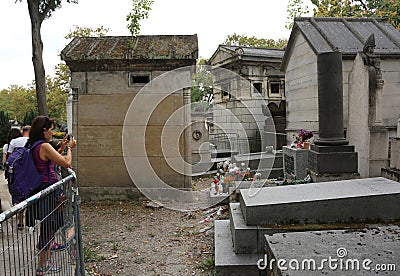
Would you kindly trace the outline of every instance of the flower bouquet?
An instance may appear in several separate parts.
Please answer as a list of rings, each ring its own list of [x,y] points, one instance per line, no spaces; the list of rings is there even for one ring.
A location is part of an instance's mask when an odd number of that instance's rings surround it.
[[[228,193],[230,187],[234,187],[236,181],[252,181],[260,177],[260,175],[256,173],[254,174],[251,173],[250,168],[245,166],[247,164],[242,163],[238,167],[236,163],[232,163],[228,160],[223,161],[217,164],[217,169],[218,171],[211,184],[211,188],[214,194]]]
[[[297,135],[295,134],[293,135],[295,140],[292,144],[291,147],[294,148],[305,148],[304,145],[305,142],[308,142],[309,144],[309,140],[314,136],[312,131],[301,129],[300,129],[297,134]]]

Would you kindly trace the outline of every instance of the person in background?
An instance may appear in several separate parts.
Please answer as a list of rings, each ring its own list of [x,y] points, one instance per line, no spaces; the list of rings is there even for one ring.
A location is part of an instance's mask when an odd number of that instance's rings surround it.
[[[22,137],[19,137],[11,140],[8,147],[8,154],[11,154],[14,150],[15,148],[20,147],[24,147],[29,137],[30,126],[29,125],[22,127]]]
[[[53,131],[55,127],[55,122],[46,116],[38,116],[33,121],[28,140],[26,146],[33,145],[36,141],[43,140],[47,141],[35,147],[33,151],[34,160],[39,173],[44,174],[43,182],[39,188],[33,193],[37,193],[53,184],[57,182],[57,178],[54,169],[54,165],[57,164],[66,168],[71,167],[72,161],[72,155],[71,148],[76,145],[76,140],[72,138],[70,141],[63,139],[67,153],[66,155],[62,155],[49,143],[52,139]],[[37,247],[39,251],[39,263],[36,272],[37,276],[47,275],[49,273],[58,273],[60,269],[52,260],[50,255],[51,245],[54,240],[55,231],[59,228],[59,217],[56,210],[57,202],[56,198],[53,194],[49,194],[38,200],[35,204],[28,206],[26,213],[26,224],[33,227],[35,224],[35,220],[40,220],[40,232]],[[44,172],[49,169],[49,173]]]
[[[19,129],[15,128],[11,128],[8,135],[7,142],[3,147],[2,157],[2,161],[3,169],[7,158],[9,154],[8,155],[8,150],[11,139],[12,140],[19,137],[22,137],[22,135]]]
[[[3,187],[4,191],[5,192],[1,192],[0,196],[1,206],[2,211],[4,211],[8,210],[12,207],[13,203],[12,197],[11,197],[10,193],[6,192],[8,191],[8,186],[7,181],[2,182],[1,180],[0,185],[4,185],[7,187]],[[13,139],[19,137],[23,136],[22,135],[19,129],[15,128],[11,128],[9,131],[7,138],[6,145],[5,143],[3,147],[2,158],[2,166],[3,170],[5,168],[4,166],[6,162],[6,160],[8,156],[7,151],[9,142]]]
[[[22,136],[15,138],[11,140],[8,146],[7,153],[9,156],[13,152],[15,148],[22,147],[24,147],[29,137],[30,126],[28,125],[27,125],[22,128]],[[18,213],[18,222],[17,226],[19,230],[23,230],[24,228],[24,222],[23,224],[24,216],[24,212],[22,211]],[[13,201],[14,205],[20,203],[18,202],[14,202],[14,199]]]

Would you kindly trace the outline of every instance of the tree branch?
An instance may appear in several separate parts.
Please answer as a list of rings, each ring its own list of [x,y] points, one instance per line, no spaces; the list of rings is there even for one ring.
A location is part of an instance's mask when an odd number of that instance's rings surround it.
[[[49,13],[50,11],[55,9],[55,1],[57,0],[49,0],[48,2],[43,4],[44,6],[44,8],[41,13],[39,9],[39,11],[40,23],[44,22],[43,21]]]

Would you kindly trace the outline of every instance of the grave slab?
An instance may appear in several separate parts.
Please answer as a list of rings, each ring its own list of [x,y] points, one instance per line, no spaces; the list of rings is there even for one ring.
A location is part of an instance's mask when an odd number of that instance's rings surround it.
[[[400,227],[397,225],[376,225],[376,226],[358,230],[342,230],[299,232],[293,233],[281,233],[271,236],[265,235],[267,260],[267,267],[264,271],[264,275],[308,275],[306,276],[318,275],[395,275],[400,268],[400,258],[399,245]],[[281,259],[287,262],[280,265],[281,269],[279,269],[276,262],[271,259],[277,260]],[[386,271],[377,271],[381,268],[386,268]]]
[[[247,276],[260,275],[260,271],[257,266],[257,261],[262,258],[262,254],[235,254],[232,242],[232,236],[230,230],[230,224],[229,220],[215,220],[215,266],[217,275],[222,276],[242,276],[246,275]]]
[[[246,225],[240,208],[240,203],[230,203],[230,229],[231,229],[234,252],[238,254],[249,254],[264,253],[265,242],[264,237],[265,234],[271,235],[276,233],[280,233],[290,231],[296,231],[296,230],[284,228],[285,227],[276,228],[272,228],[260,226],[250,226]]]
[[[400,183],[380,177],[372,178],[360,179],[282,186],[254,189],[244,189],[240,190],[240,201],[243,215],[247,225],[260,225],[326,223],[353,222],[389,221],[400,220]]]

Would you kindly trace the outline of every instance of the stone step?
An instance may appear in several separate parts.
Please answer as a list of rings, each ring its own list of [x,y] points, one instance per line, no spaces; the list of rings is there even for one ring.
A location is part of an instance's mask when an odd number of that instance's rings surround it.
[[[264,235],[270,234],[281,232],[276,230],[259,226],[249,226],[245,223],[240,207],[240,203],[230,203],[230,225],[231,231],[234,250],[235,254],[263,254],[265,245]]]
[[[240,207],[240,203],[229,203],[230,211],[230,228],[232,236],[234,251],[237,254],[250,254],[261,253],[259,249],[264,249],[264,243],[262,238],[261,246],[259,246],[258,239],[258,226],[247,226],[244,220]]]
[[[216,274],[220,276],[254,276],[265,275],[260,273],[261,271],[257,268],[257,263],[259,259],[263,258],[263,254],[235,254],[232,242],[232,237],[230,229],[230,224],[229,220],[215,220],[215,264]]]
[[[245,222],[240,207],[240,203],[230,203],[230,225],[234,250],[235,253],[240,254],[257,254],[255,253],[264,254],[265,244],[265,235],[273,235],[279,233],[298,232],[314,230],[336,230],[344,228],[348,230],[357,230],[365,226],[365,224],[325,224],[319,225],[315,224],[307,225],[286,225],[271,227],[256,225],[258,226],[248,226]]]
[[[244,189],[240,190],[239,200],[246,225],[276,225],[322,223],[377,221],[383,222],[388,221],[400,220],[400,183],[380,177],[376,178],[371,178],[304,184],[253,189]]]
[[[342,230],[316,231],[276,234],[272,236],[265,235],[265,250],[267,257],[267,266],[264,275],[302,275],[306,276],[313,275],[375,275],[379,274],[386,275],[399,275],[395,272],[400,266],[399,238],[400,232],[400,227],[397,225],[379,225],[373,226],[371,225],[367,228],[360,229],[356,231]],[[384,265],[387,270],[379,272],[375,269],[375,265]],[[371,260],[364,264],[372,270],[363,269],[363,260]],[[277,268],[277,260],[286,260],[280,265],[281,269]],[[309,265],[316,268],[315,272],[308,269]],[[330,269],[329,259],[337,259],[331,263],[332,270]],[[297,262],[300,269],[291,269],[296,267]],[[359,263],[359,269],[355,269]]]

